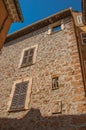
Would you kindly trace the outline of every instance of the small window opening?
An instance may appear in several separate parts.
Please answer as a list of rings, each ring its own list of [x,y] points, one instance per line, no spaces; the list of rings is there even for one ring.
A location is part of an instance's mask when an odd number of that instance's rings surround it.
[[[81,16],[77,16],[77,18],[78,24],[82,24],[83,23],[82,20],[82,16],[80,15]]]
[[[61,30],[61,25],[53,27],[53,30],[52,28],[53,32],[56,32]]]
[[[58,77],[54,77],[53,79],[52,77],[52,89],[54,90],[59,88]]]

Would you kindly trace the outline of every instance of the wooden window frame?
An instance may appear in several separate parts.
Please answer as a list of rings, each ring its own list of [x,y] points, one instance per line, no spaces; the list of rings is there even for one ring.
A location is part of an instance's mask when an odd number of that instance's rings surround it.
[[[23,50],[21,54],[20,62],[19,63],[18,68],[21,68],[29,66],[35,64],[36,60],[37,53],[38,45],[35,45],[24,49]],[[28,49],[33,49],[34,47],[34,51],[32,63],[29,65],[22,66],[22,64],[24,56],[25,51],[30,50]]]
[[[29,106],[31,94],[32,82],[32,78],[31,77],[29,78],[21,79],[14,82],[13,85],[9,99],[7,111],[10,112],[14,112],[18,111],[27,110],[29,109]],[[17,109],[13,110],[10,109],[12,102],[12,101],[14,94],[16,86],[17,83],[21,83],[26,81],[30,81],[29,82],[27,89],[26,96],[25,104],[24,108]]]
[[[81,34],[81,39],[82,45],[86,45],[83,41],[83,39],[86,39],[86,38],[83,38],[82,35],[83,34],[85,33],[86,35],[86,32],[81,32],[80,36]]]
[[[83,21],[81,20],[82,18],[81,19],[82,15],[78,15],[77,18],[78,23],[79,25],[83,24]],[[80,21],[79,19],[80,17]]]

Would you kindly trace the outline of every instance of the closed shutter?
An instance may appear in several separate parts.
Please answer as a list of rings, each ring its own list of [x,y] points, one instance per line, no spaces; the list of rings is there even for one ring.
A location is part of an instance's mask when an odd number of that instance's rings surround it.
[[[18,83],[16,84],[14,93],[11,104],[10,109],[10,111],[20,110],[24,109],[25,105],[26,96],[28,87],[29,81],[24,81],[26,82]]]
[[[82,33],[81,36],[82,34],[82,43],[85,44],[86,44],[86,33]]]
[[[33,64],[33,60],[34,50],[36,48],[32,48],[30,49],[25,51],[24,54],[23,61],[22,62],[22,66],[21,64],[22,67],[25,66]]]

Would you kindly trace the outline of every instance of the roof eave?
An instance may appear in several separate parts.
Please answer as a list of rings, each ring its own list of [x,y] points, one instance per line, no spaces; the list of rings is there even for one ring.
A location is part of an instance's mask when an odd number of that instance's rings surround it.
[[[63,10],[58,13],[55,14],[41,20],[36,22],[36,23],[30,25],[26,27],[11,34],[7,36],[6,42],[8,42],[20,37],[24,35],[32,32],[38,29],[42,28],[51,24],[58,21],[59,20],[60,20],[68,16],[72,15],[72,11],[71,8],[70,8]]]
[[[13,22],[18,22],[22,21],[23,23],[23,17],[20,7],[18,0],[10,0],[12,1],[8,0],[3,0],[9,15]]]

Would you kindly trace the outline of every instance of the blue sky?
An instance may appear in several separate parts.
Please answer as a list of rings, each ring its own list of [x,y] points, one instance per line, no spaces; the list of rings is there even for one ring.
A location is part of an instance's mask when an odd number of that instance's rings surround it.
[[[39,20],[40,20],[49,16],[62,10],[67,8],[72,7],[73,10],[76,10],[81,11],[81,0],[19,0],[20,5],[24,19],[24,21],[22,24],[21,22],[17,23],[13,23],[11,26],[10,31],[9,29],[9,34],[14,32],[26,26],[38,21]]]

